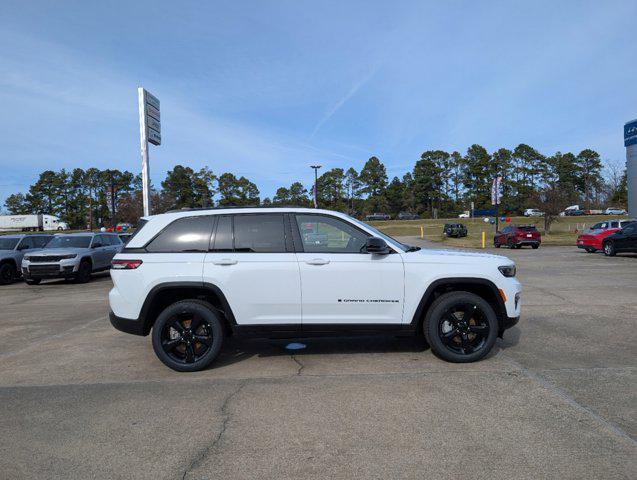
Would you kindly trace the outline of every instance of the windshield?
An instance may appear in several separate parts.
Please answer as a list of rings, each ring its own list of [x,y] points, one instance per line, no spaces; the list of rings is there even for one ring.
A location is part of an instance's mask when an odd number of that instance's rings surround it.
[[[392,237],[388,235],[383,233],[377,229],[364,222],[348,216],[349,219],[353,222],[364,227],[365,228],[371,230],[374,234],[388,242],[396,246],[405,252],[411,247],[400,242]]]
[[[55,236],[45,247],[46,249],[57,248],[88,248],[90,244],[91,240],[91,236],[77,236],[66,235],[62,236]]]
[[[14,250],[19,240],[18,238],[4,238],[0,237],[0,250]]]

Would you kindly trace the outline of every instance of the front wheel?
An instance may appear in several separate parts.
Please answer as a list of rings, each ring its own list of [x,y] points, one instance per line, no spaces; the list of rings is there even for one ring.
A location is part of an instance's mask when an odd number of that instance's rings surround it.
[[[465,363],[479,360],[489,353],[496,341],[498,330],[498,322],[495,312],[489,303],[481,297],[469,292],[460,291],[447,293],[436,299],[427,312],[423,325],[423,333],[434,354],[445,360],[456,363]]]
[[[92,270],[92,266],[90,262],[86,261],[82,261],[78,269],[76,276],[76,283],[87,283],[90,281]]]
[[[501,244],[500,246],[500,243],[494,242],[494,247],[496,248],[500,248]]]
[[[209,303],[199,300],[192,299],[179,301],[169,306],[161,312],[153,327],[152,336],[153,349],[160,360],[171,369],[182,372],[192,372],[201,370],[207,367],[218,355],[222,344],[224,331],[220,317]]]
[[[616,255],[616,251],[613,242],[608,241],[610,242],[605,243],[603,248],[605,256],[614,256]]]

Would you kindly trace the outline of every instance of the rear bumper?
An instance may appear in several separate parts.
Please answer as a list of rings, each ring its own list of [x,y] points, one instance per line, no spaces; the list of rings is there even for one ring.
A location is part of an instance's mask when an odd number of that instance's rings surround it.
[[[123,332],[136,335],[143,336],[148,335],[144,332],[143,323],[137,319],[129,319],[121,317],[116,316],[111,310],[109,313],[109,318],[111,323],[114,328]]]

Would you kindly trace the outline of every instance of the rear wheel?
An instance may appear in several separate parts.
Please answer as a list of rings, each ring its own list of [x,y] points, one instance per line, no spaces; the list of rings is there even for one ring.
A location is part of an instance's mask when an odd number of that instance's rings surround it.
[[[539,248],[539,244],[533,244],[532,247],[533,249],[537,249]]]
[[[6,285],[12,282],[16,276],[16,269],[14,265],[10,263],[5,263],[0,266],[0,284]]]
[[[207,367],[218,356],[223,340],[223,326],[219,315],[208,302],[193,299],[176,302],[165,309],[158,317],[153,327],[152,338],[153,349],[160,360],[173,370],[185,372],[199,371]]]
[[[463,363],[477,361],[489,353],[496,341],[498,330],[498,322],[495,312],[489,303],[478,295],[462,291],[446,293],[434,301],[426,315],[423,325],[423,330],[425,337],[433,352],[439,357],[450,362]]]
[[[603,248],[605,256],[615,256],[616,254],[616,250],[614,245],[612,241],[610,241],[605,243]]]

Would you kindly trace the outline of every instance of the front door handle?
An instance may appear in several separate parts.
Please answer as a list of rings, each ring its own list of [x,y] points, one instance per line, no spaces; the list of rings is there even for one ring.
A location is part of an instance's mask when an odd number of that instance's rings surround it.
[[[238,263],[238,261],[233,259],[227,258],[223,258],[218,260],[213,261],[213,264],[218,265],[233,265]]]
[[[325,265],[330,263],[330,260],[320,258],[316,258],[314,259],[308,260],[305,262],[309,265]]]

